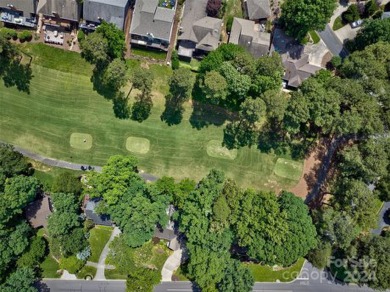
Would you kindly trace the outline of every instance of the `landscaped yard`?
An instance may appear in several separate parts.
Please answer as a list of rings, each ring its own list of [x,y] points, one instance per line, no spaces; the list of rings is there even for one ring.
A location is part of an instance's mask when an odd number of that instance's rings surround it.
[[[165,60],[166,58],[166,52],[160,51],[155,51],[137,48],[132,48],[131,51],[132,54],[140,56],[145,57],[151,58],[159,60]]]
[[[335,31],[343,27],[344,25],[342,21],[342,20],[341,16],[339,16],[335,19],[332,29]]]
[[[290,267],[274,271],[272,267],[270,266],[255,264],[246,264],[250,271],[251,271],[254,278],[256,282],[275,282],[278,280],[282,282],[289,282],[293,280],[298,276],[301,269],[304,263],[305,259],[301,257],[295,264]]]
[[[87,275],[88,276],[92,278],[96,275],[97,270],[96,268],[91,266],[87,266],[85,265],[76,275],[78,279],[86,279]]]
[[[92,262],[96,262],[97,263],[99,261],[100,255],[109,239],[111,235],[113,229],[112,227],[104,226],[95,226],[94,228],[90,230],[90,234],[89,241],[91,248],[91,255],[88,260]]]
[[[59,278],[60,276],[57,272],[58,269],[59,271],[59,265],[57,261],[55,261],[53,257],[49,254],[48,254],[44,260],[40,265],[40,269],[42,270],[42,278]]]
[[[239,149],[234,159],[209,156],[207,149],[212,141],[222,141],[226,115],[220,113],[216,115],[214,109],[203,105],[197,106],[195,113],[192,102],[185,102],[182,122],[177,125],[169,126],[159,118],[166,107],[164,96],[168,90],[168,80],[172,70],[166,65],[148,65],[155,76],[153,99],[154,104],[150,117],[142,123],[115,118],[112,102],[94,92],[90,81],[91,67],[83,61],[79,55],[69,52],[70,61],[61,56],[65,51],[54,49],[49,54],[47,47],[42,52],[31,44],[26,47],[37,57],[33,59],[33,76],[30,87],[30,94],[20,92],[15,88],[7,88],[0,82],[0,140],[15,144],[42,155],[68,161],[94,165],[103,165],[111,155],[120,154],[126,155],[132,153],[139,157],[139,169],[157,176],[172,176],[177,179],[188,177],[198,180],[207,174],[212,167],[223,170],[229,178],[233,178],[242,186],[263,189],[291,187],[297,180],[279,176],[273,172],[279,155],[261,153],[256,147]],[[125,148],[129,137],[143,138],[149,141],[149,151],[143,154],[130,152]],[[72,147],[74,139],[73,133],[82,133],[87,138],[85,144],[90,139],[92,145],[89,150],[82,147]],[[132,61],[127,63],[133,68],[139,66],[140,62]],[[196,128],[199,122],[209,124],[200,129]],[[300,170],[290,176],[299,179]],[[58,54],[57,62],[48,62],[46,58],[56,59]],[[75,73],[80,71],[82,75]]]

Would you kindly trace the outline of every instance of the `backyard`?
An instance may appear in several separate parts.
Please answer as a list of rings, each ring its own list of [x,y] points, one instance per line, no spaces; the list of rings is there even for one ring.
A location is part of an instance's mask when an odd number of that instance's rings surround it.
[[[30,94],[20,92],[15,88],[8,88],[0,83],[0,105],[2,112],[0,119],[0,139],[45,156],[73,162],[95,165],[103,165],[112,154],[133,154],[138,157],[140,169],[157,176],[172,176],[177,179],[188,177],[197,180],[206,175],[211,168],[222,169],[228,177],[233,178],[242,186],[276,190],[293,186],[300,176],[300,168],[290,167],[291,174],[287,174],[283,171],[275,171],[276,162],[280,156],[260,152],[256,147],[239,149],[233,156],[223,147],[214,144],[216,140],[222,142],[224,125],[229,116],[222,110],[216,110],[206,105],[198,104],[189,101],[184,104],[183,118],[180,124],[171,126],[162,121],[160,117],[165,107],[165,95],[168,90],[168,81],[171,71],[170,67],[159,65],[147,65],[155,77],[153,96],[153,106],[150,117],[142,123],[136,122],[129,119],[119,119],[114,116],[112,101],[104,98],[96,93],[90,80],[91,67],[77,54],[48,47],[41,51],[33,45],[24,48],[33,56],[33,76],[30,87]],[[135,145],[128,145],[129,141],[142,141],[142,145],[148,145],[148,151]],[[127,63],[132,68],[140,66],[139,62],[131,60]],[[74,139],[84,139],[88,147]],[[286,155],[282,157],[287,162],[292,158]],[[69,54],[70,59],[65,58],[62,54]],[[56,63],[45,59],[57,59]],[[291,161],[291,165],[303,163]]]

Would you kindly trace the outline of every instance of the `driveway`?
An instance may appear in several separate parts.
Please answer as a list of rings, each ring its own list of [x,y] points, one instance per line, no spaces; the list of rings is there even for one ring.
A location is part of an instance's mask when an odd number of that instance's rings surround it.
[[[183,252],[182,248],[178,250],[174,251],[168,258],[164,264],[164,265],[161,272],[162,276],[162,280],[163,282],[167,282],[172,281],[173,272],[180,266],[182,258]]]
[[[390,226],[385,220],[385,217],[384,217],[387,210],[390,210],[390,200],[389,202],[385,202],[381,210],[378,215],[378,228],[376,229],[371,230],[371,233],[376,235],[380,235],[383,228],[387,226]]]
[[[340,41],[341,42],[344,44],[349,40],[353,40],[356,36],[361,27],[353,28],[349,24],[339,29],[334,32]]]

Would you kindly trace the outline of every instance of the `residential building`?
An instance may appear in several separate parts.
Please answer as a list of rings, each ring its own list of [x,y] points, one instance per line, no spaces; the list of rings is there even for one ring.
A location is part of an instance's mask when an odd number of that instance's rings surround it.
[[[282,79],[285,81],[286,87],[297,88],[301,85],[303,81],[307,79],[323,68],[309,63],[309,54],[304,54],[298,59],[294,59],[286,55],[282,56],[283,65],[285,69],[285,73]]]
[[[180,244],[177,237],[178,237],[177,231],[175,231],[174,222],[170,220],[172,216],[175,211],[175,209],[173,205],[169,205],[166,210],[166,214],[170,219],[168,223],[164,228],[158,225],[155,229],[153,237],[165,240],[167,241],[167,247],[171,249],[172,250],[176,250],[180,249]]]
[[[80,24],[80,28],[94,31],[93,30],[103,21],[115,24],[118,28],[123,30],[127,11],[129,6],[129,0],[84,0],[83,5],[83,19],[86,23]]]
[[[245,48],[253,57],[258,58],[269,54],[270,44],[271,38],[271,34],[264,31],[264,26],[253,21],[239,18],[234,18],[230,35],[229,39],[229,43],[233,43]]]
[[[271,12],[269,0],[244,0],[244,8],[246,16],[249,20],[252,20],[256,22],[263,21],[267,19],[271,16]]]
[[[61,26],[70,29],[76,28],[80,19],[81,6],[78,0],[39,0],[37,9],[37,13],[44,15],[44,23],[60,25]]]
[[[37,0],[0,0],[0,21],[4,22],[5,24],[17,26],[21,26],[33,28],[35,27],[37,22],[36,19]]]
[[[206,13],[207,0],[186,0],[183,17],[179,28],[178,45],[178,54],[180,58],[185,60],[190,61],[192,57],[202,57],[219,46],[221,33],[222,20],[217,18],[208,17]]]
[[[135,4],[131,26],[130,32],[131,36],[131,46],[139,46],[161,50],[167,50],[170,43],[172,33],[176,3],[172,1],[168,3],[173,8],[168,8],[166,4],[160,4],[160,0],[137,0]],[[161,3],[167,3],[166,1]]]
[[[96,198],[94,199],[90,199],[87,195],[84,200],[84,213],[87,219],[91,220],[97,225],[111,226],[112,225],[112,221],[110,220],[110,216],[105,214],[98,214],[95,210],[101,200]]]

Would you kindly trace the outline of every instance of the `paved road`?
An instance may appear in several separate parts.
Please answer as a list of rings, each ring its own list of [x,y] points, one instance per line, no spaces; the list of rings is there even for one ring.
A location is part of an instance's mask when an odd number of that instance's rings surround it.
[[[90,166],[87,164],[83,164],[73,163],[61,160],[59,160],[43,156],[22,148],[18,146],[14,146],[14,149],[19,152],[25,156],[37,161],[39,161],[45,164],[50,166],[68,169],[75,170],[81,170],[81,166],[86,167]],[[159,178],[155,176],[154,175],[142,172],[139,172],[140,176],[144,178],[147,181],[151,181],[151,182],[155,181]],[[90,165],[96,170],[94,171],[101,172],[103,167],[99,166],[94,166]],[[0,141],[0,143],[7,143],[5,142],[4,142]]]
[[[380,235],[383,228],[387,226],[389,226],[385,221],[385,220],[384,216],[386,211],[390,209],[390,200],[389,202],[385,202],[381,210],[378,215],[378,228],[376,229],[371,230],[372,235],[373,234]]]
[[[126,280],[102,281],[97,281],[75,280],[52,280],[44,279],[39,287],[39,291],[44,292],[106,292],[126,292]]]
[[[338,38],[329,25],[330,24],[327,24],[324,31],[322,31],[318,32],[322,40],[324,41],[328,48],[334,56],[339,56],[343,58],[345,58],[348,54],[347,50],[344,48],[342,43]]]

